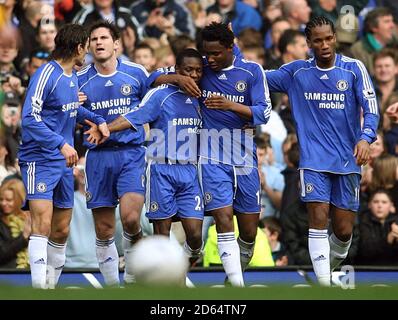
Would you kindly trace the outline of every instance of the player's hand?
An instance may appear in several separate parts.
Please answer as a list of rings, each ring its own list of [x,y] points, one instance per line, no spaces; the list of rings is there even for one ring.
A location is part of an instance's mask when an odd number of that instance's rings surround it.
[[[386,109],[386,113],[389,118],[390,118],[392,122],[397,123],[398,123],[398,102],[395,103],[391,105]]]
[[[65,143],[61,149],[60,151],[65,158],[67,167],[72,167],[77,164],[78,159],[78,155],[76,150],[71,146],[67,143]]]
[[[207,108],[211,109],[215,109],[222,110],[226,111],[230,109],[230,101],[225,98],[224,96],[218,95],[213,95],[209,97],[204,101],[204,102]]]
[[[108,127],[106,123],[106,121],[98,126],[99,131],[101,132],[102,136],[101,141],[100,139],[99,144],[103,143],[105,141],[109,138],[110,134],[109,128]]]
[[[177,83],[178,85],[184,92],[193,97],[199,98],[201,95],[201,91],[195,81],[191,78],[187,76],[179,75],[179,77],[177,79]]]
[[[364,140],[360,140],[355,147],[354,152],[354,157],[356,157],[357,161],[357,165],[366,165],[370,158],[370,146],[368,142]]]
[[[98,145],[101,139],[102,139],[102,135],[97,125],[94,123],[86,119],[85,122],[87,122],[85,123],[91,127],[83,133],[88,135],[87,140],[88,142],[93,144]]]
[[[79,90],[78,95],[79,105],[82,105],[87,99],[87,97],[84,92],[80,92]]]

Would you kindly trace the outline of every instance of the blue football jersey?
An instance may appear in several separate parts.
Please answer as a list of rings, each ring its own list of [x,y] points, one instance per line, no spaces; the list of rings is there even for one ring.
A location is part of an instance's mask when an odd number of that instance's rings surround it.
[[[198,135],[202,122],[199,109],[199,103],[197,99],[188,96],[176,86],[172,85],[163,85],[149,91],[142,101],[139,106],[123,116],[135,129],[145,123],[149,123],[150,127],[150,142],[148,146],[146,154],[148,159],[153,159],[161,162],[165,160],[195,163],[197,162],[197,157]]]
[[[227,164],[257,167],[257,162],[256,149],[252,135],[241,129],[247,125],[254,126],[267,123],[270,116],[272,107],[271,105],[266,77],[263,69],[259,64],[245,60],[234,55],[233,65],[218,72],[213,71],[207,64],[204,58],[204,67],[203,74],[200,85],[202,92],[200,103],[203,120],[203,130],[201,131],[200,150],[200,156],[205,159],[210,159]],[[252,121],[250,122],[242,118],[235,112],[211,109],[208,109],[204,104],[205,99],[212,95],[221,95],[230,100],[250,107],[252,112]],[[173,68],[157,70],[148,79],[148,86],[150,86],[159,75],[175,72]]]
[[[322,69],[317,66],[314,58],[305,61],[299,60],[284,65],[278,70],[266,72],[270,90],[288,93],[296,128],[300,147],[300,169],[306,169],[343,174],[352,173],[360,173],[360,169],[353,154],[356,143],[362,138],[370,143],[375,142],[379,116],[378,106],[372,82],[362,62],[337,54],[334,66],[328,69]],[[364,120],[361,128],[361,109],[362,107]]]
[[[49,160],[62,160],[64,158],[59,149],[66,143],[74,146],[74,136],[76,121],[82,123],[87,119],[97,124],[104,122],[103,118],[88,111],[79,105],[78,98],[78,80],[76,74],[66,75],[62,67],[55,61],[50,61],[39,68],[31,78],[27,91],[22,113],[22,142],[19,149],[18,157],[20,161],[27,162]]]
[[[79,86],[79,90],[85,93],[87,99],[83,105],[88,110],[100,115],[109,123],[119,116],[128,112],[138,105],[146,93],[146,83],[148,75],[145,69],[141,65],[118,59],[116,72],[110,75],[102,75],[96,69],[93,63],[78,72]],[[144,128],[140,126],[137,131],[127,130],[112,133],[105,143],[100,145],[99,148],[117,145],[123,145],[130,144],[135,145],[143,143],[145,138]],[[87,142],[85,137],[84,145],[89,148],[94,148],[95,146]]]

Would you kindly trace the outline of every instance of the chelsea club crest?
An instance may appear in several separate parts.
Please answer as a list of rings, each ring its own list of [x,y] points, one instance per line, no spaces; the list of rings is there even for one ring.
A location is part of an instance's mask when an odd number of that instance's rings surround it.
[[[132,86],[129,84],[123,84],[121,87],[121,93],[126,96],[130,95],[132,92]]]

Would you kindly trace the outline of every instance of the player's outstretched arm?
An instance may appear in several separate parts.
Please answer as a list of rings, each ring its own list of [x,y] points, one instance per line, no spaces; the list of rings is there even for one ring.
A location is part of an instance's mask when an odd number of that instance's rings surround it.
[[[110,133],[115,132],[121,131],[126,129],[131,128],[135,129],[129,121],[127,121],[125,117],[121,116],[120,116],[114,120],[110,123],[108,124],[108,128],[110,132]]]

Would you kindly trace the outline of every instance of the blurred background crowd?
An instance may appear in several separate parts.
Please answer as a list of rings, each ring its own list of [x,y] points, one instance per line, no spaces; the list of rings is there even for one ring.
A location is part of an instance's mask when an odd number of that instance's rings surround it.
[[[28,268],[27,246],[30,229],[30,213],[19,210],[26,195],[20,178],[17,160],[17,151],[20,138],[21,107],[29,79],[39,66],[47,62],[54,47],[54,39],[58,29],[64,23],[74,22],[87,26],[100,19],[111,20],[122,32],[122,44],[119,54],[120,58],[141,64],[150,72],[157,68],[174,65],[177,53],[186,47],[196,47],[198,32],[212,21],[231,22],[244,58],[258,62],[266,69],[274,69],[294,60],[307,58],[310,54],[303,31],[311,16],[325,15],[335,23],[337,32],[338,52],[362,61],[374,80],[381,116],[377,142],[371,145],[371,162],[364,167],[361,185],[361,206],[347,263],[359,265],[398,265],[398,125],[385,114],[386,107],[398,103],[398,1],[394,0],[155,0],[0,0],[0,244],[0,268]],[[252,266],[312,265],[308,250],[308,222],[306,208],[299,200],[299,175],[297,168],[300,155],[288,98],[282,94],[272,94],[273,110],[269,124],[257,128],[256,136],[262,192],[262,209],[258,235]],[[84,149],[81,145],[81,131],[76,129],[76,142],[81,162],[75,169],[76,184],[74,213],[68,242],[66,268],[96,268],[95,235],[91,213],[86,208],[84,190]],[[221,265],[217,251],[215,230],[210,217],[204,222],[205,254],[199,266]],[[143,214],[142,223],[146,234],[152,233],[151,227]],[[174,234],[177,240],[183,241],[184,236],[176,224]]]

